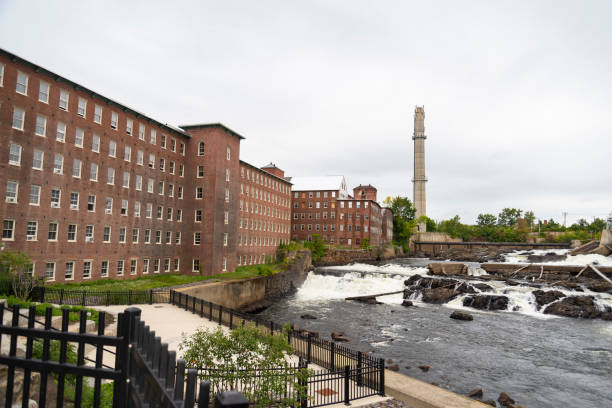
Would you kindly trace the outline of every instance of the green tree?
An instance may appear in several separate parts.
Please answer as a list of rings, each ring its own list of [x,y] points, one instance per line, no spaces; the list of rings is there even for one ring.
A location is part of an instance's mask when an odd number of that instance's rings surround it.
[[[406,251],[408,243],[408,240],[413,233],[416,226],[415,213],[415,209],[411,201],[405,197],[397,196],[392,198],[388,197],[384,200],[384,204],[391,208],[393,212],[393,239],[396,245],[401,245]]]
[[[190,336],[184,335],[178,349],[185,352],[183,356],[188,368],[203,369],[200,373],[200,378],[211,382],[211,392],[218,392],[228,390],[239,390],[251,401],[256,401],[259,407],[278,406],[297,406],[300,399],[306,392],[300,381],[308,378],[309,373],[308,369],[295,369],[285,356],[292,351],[285,334],[271,335],[261,328],[250,324],[238,327],[227,333],[219,326],[214,332],[203,328],[198,329]],[[286,389],[294,389],[296,393],[287,393]]]
[[[497,225],[497,219],[495,215],[489,214],[479,214],[477,218],[477,225],[481,227],[489,226],[493,226]]]
[[[606,228],[606,223],[603,219],[599,218],[595,218],[593,222],[588,226],[587,230],[593,234],[600,234],[602,230]]]
[[[11,285],[15,296],[21,299],[28,299],[34,288],[42,283],[42,279],[33,276],[31,272],[32,262],[30,258],[25,253],[3,250],[0,254],[0,276],[7,277],[11,280]]]
[[[533,211],[526,211],[524,215],[524,219],[525,219],[528,225],[529,229],[533,229],[534,224],[535,220],[535,215]]]
[[[498,225],[505,227],[514,227],[522,214],[522,210],[517,209],[513,208],[504,208],[498,216]]]
[[[456,214],[456,216],[448,220],[444,220],[439,223],[437,229],[439,232],[443,232],[448,234],[454,238],[461,238],[465,241],[471,240],[474,236],[474,232],[471,226],[460,223],[460,216]]]
[[[304,247],[311,250],[312,258],[313,262],[316,262],[320,260],[325,256],[326,250],[325,244],[320,237],[319,234],[313,234],[312,241],[308,241],[304,242]]]
[[[422,223],[426,224],[426,228],[427,232],[435,232],[437,228],[436,222],[432,219],[426,216],[427,215],[423,215],[418,219],[418,223]]]

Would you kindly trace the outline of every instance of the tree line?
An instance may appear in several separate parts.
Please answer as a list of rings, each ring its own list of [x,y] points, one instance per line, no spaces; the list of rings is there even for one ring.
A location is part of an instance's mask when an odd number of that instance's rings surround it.
[[[533,211],[525,211],[515,208],[504,208],[499,214],[483,213],[479,214],[475,224],[468,224],[462,223],[459,214],[447,220],[436,221],[425,216],[415,219],[415,209],[413,203],[406,197],[397,196],[392,198],[388,197],[383,203],[393,210],[394,238],[395,244],[405,246],[409,239],[415,232],[417,224],[422,223],[426,224],[428,232],[440,232],[449,234],[452,238],[460,238],[464,241],[513,242],[525,242],[531,237],[537,236],[545,239],[549,242],[569,242],[573,240],[586,241],[599,238],[601,232],[606,226],[605,219],[597,218],[590,222],[583,218],[567,228],[553,219],[545,220],[539,219]]]

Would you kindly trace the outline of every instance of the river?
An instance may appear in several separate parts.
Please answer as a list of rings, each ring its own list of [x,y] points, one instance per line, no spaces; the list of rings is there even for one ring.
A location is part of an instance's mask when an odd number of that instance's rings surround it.
[[[485,399],[497,399],[500,392],[506,391],[523,407],[557,407],[566,406],[588,408],[612,407],[612,321],[573,319],[542,314],[536,307],[530,287],[508,286],[500,282],[492,282],[496,292],[510,297],[508,312],[479,311],[463,307],[460,297],[444,305],[427,304],[414,300],[416,307],[402,307],[402,294],[379,297],[380,305],[368,305],[344,300],[345,297],[389,292],[404,289],[404,279],[415,274],[426,275],[428,259],[396,259],[383,266],[356,264],[340,267],[319,268],[309,274],[305,282],[294,295],[279,301],[260,314],[264,318],[280,322],[290,321],[304,328],[317,331],[326,339],[333,330],[343,331],[350,341],[347,345],[355,349],[372,352],[377,356],[399,363],[400,372],[462,394],[477,388],[483,388]],[[612,306],[612,295],[562,290],[569,295],[594,295],[599,305]],[[467,310],[475,317],[471,323],[448,318],[453,309]],[[507,262],[525,261],[520,254],[507,255]],[[304,320],[299,317],[305,314],[315,315],[316,320]],[[612,259],[600,257],[599,264],[612,264]],[[471,274],[485,273],[474,263]],[[422,365],[432,366],[428,373],[418,369]],[[566,264],[576,263],[578,259],[567,259]],[[579,259],[590,262],[594,259]]]

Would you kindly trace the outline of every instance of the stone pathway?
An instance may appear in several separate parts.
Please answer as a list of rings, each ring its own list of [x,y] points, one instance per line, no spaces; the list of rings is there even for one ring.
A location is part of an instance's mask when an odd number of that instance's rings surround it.
[[[363,406],[363,408],[411,408],[411,407],[400,401],[395,399],[391,399],[386,401],[385,401],[367,405]]]

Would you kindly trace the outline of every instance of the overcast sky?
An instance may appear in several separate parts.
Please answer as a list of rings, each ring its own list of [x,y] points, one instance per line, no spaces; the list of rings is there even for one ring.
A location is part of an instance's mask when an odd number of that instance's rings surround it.
[[[349,187],[371,183],[378,188],[379,198],[400,195],[412,198],[413,112],[416,105],[425,105],[427,196],[427,214],[438,221],[459,214],[464,222],[473,222],[479,212],[497,213],[506,206],[535,211],[537,217],[562,220],[562,212],[568,212],[568,224],[580,217],[607,216],[612,206],[612,1],[537,1],[256,1],[164,2],[15,1],[0,0],[0,47],[164,122],[174,125],[219,121],[243,135],[240,158],[260,167],[272,161],[291,176],[345,174]]]

